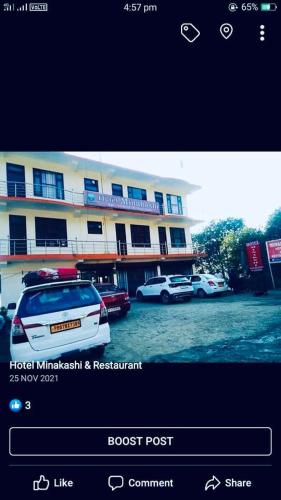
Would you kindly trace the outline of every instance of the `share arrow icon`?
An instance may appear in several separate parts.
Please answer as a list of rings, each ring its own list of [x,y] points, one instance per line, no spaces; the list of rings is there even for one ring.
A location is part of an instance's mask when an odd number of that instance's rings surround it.
[[[214,475],[213,475],[211,479],[206,482],[205,487],[205,491],[206,491],[210,488],[214,491],[221,483],[218,478]]]

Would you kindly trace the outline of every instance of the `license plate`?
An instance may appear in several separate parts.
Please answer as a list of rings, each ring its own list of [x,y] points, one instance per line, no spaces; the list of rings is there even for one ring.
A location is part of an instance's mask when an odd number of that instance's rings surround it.
[[[81,321],[79,318],[78,320],[74,320],[60,323],[51,325],[50,330],[52,334],[61,332],[62,331],[73,329],[81,327]]]
[[[180,288],[182,289],[186,289],[190,287],[187,285],[182,286]]]
[[[113,312],[122,310],[121,309],[121,307],[111,307],[113,308],[108,308],[108,312]]]
[[[224,283],[218,283],[218,284],[219,287],[223,287],[224,285]]]

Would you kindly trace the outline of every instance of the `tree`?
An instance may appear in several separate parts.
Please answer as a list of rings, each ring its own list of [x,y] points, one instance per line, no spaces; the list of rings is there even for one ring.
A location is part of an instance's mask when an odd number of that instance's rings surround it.
[[[274,212],[269,218],[266,225],[265,232],[265,236],[267,241],[281,238],[281,207],[274,211]]]
[[[224,239],[229,233],[234,234],[245,226],[242,218],[228,218],[224,220],[213,221],[200,233],[193,235],[193,242],[197,245],[203,245],[208,256],[199,260],[197,267],[199,270],[203,268],[205,272],[207,271],[211,273],[221,272],[224,274],[228,267],[227,254],[223,244]]]
[[[222,244],[222,252],[224,253],[228,268],[228,269],[233,268],[239,269],[240,265],[243,269],[247,269],[246,243],[254,241],[259,241],[263,247],[264,239],[264,235],[262,231],[254,228],[249,228],[245,226],[237,231],[231,231],[225,235]]]

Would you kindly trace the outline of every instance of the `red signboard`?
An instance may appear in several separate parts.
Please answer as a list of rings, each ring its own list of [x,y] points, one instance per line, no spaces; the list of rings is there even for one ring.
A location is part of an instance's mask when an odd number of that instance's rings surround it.
[[[261,253],[261,249],[260,244],[258,241],[253,241],[255,242],[250,242],[246,244],[246,246],[248,262],[249,269],[252,271],[259,271],[263,270],[264,267]]]
[[[266,243],[267,247],[268,257],[270,263],[281,263],[281,239],[276,240],[268,241]]]

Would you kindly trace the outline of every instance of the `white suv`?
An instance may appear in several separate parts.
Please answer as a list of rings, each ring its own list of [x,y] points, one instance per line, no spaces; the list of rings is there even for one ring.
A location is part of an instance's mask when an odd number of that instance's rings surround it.
[[[209,295],[217,295],[227,291],[228,290],[228,286],[224,278],[218,278],[213,275],[209,274],[193,274],[186,277],[191,280],[194,290],[194,294],[201,298],[203,298]]]
[[[71,355],[93,348],[98,348],[99,356],[110,341],[110,331],[108,320],[107,310],[98,293],[90,281],[81,280],[46,283],[28,287],[24,289],[18,301],[11,327],[10,342],[10,348],[12,360],[19,361],[43,361],[56,359],[64,355]]]
[[[161,298],[163,304],[167,304],[173,300],[182,299],[186,301],[190,300],[193,294],[193,288],[191,282],[185,276],[181,275],[169,275],[167,276],[158,276],[150,279],[143,285],[137,288],[136,295],[137,300],[142,301],[148,298]]]

